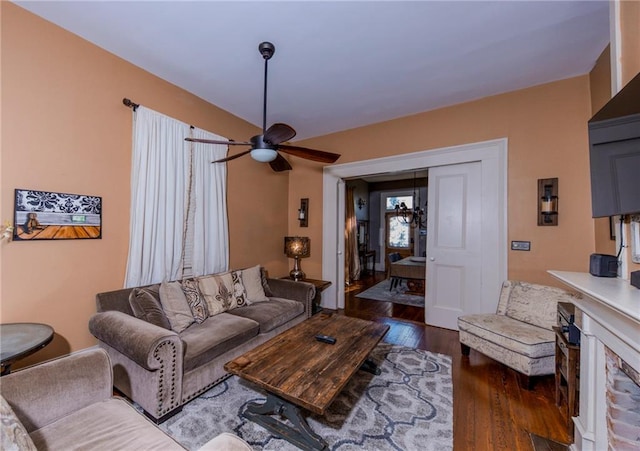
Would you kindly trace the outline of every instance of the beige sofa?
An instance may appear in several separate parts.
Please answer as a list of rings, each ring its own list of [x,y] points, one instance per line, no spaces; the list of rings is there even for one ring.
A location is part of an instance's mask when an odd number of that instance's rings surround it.
[[[459,338],[463,355],[468,355],[471,348],[508,366],[521,374],[520,382],[526,388],[531,389],[533,381],[530,376],[555,374],[555,335],[551,328],[557,324],[557,302],[573,302],[575,295],[558,288],[520,281],[508,280],[503,283],[496,314],[475,314],[458,317]]]
[[[222,366],[227,362],[308,318],[311,314],[315,288],[313,284],[282,279],[263,279],[264,301],[236,307],[208,316],[200,323],[195,322],[179,332],[166,327],[157,317],[162,311],[145,316],[138,314],[141,318],[135,316],[130,299],[133,289],[126,289],[97,294],[97,312],[89,321],[89,330],[98,340],[99,346],[107,351],[112,361],[114,374],[114,387],[142,407],[148,416],[157,422],[161,422],[181,409],[182,405],[193,399],[229,376]],[[153,298],[159,287],[155,285],[136,290],[136,293],[151,293]],[[212,281],[205,275],[207,284],[222,283],[219,277]],[[222,290],[225,297],[229,290]],[[203,279],[197,283],[202,287]],[[208,303],[215,302],[208,298]]]
[[[143,415],[139,413],[124,399],[112,396],[112,367],[106,352],[96,347],[85,350],[12,373],[2,377],[0,388],[1,393],[0,406],[2,425],[0,449],[5,451],[56,450],[163,450],[185,450],[182,446],[159,429]],[[239,437],[229,433],[223,433],[209,441],[200,450],[247,451],[252,448]]]

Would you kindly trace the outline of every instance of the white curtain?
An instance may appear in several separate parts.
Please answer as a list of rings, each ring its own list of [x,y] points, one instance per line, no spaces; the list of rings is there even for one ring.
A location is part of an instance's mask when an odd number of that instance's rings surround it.
[[[193,149],[193,188],[190,194],[195,197],[195,209],[192,216],[193,232],[193,248],[192,269],[195,276],[227,271],[229,262],[229,245],[226,194],[226,164],[222,163],[212,164],[212,161],[226,157],[228,146],[196,143],[192,143]],[[197,128],[192,130],[194,138],[225,140],[225,138]]]
[[[194,262],[193,272],[203,274],[209,270],[226,269],[228,265],[225,164],[210,164],[215,155],[226,155],[226,146],[216,146],[194,145],[184,141],[185,137],[206,132],[190,129],[189,125],[139,105],[134,114],[131,190],[131,207],[129,253],[124,287],[139,286],[163,281],[181,279],[183,272],[189,201],[193,195],[196,201],[191,203],[193,216],[193,255],[200,254],[198,263]],[[207,137],[214,139],[224,138],[207,133]]]
[[[348,283],[360,279],[361,272],[357,234],[357,220],[355,212],[354,187],[348,187],[346,191],[345,216],[345,277]]]

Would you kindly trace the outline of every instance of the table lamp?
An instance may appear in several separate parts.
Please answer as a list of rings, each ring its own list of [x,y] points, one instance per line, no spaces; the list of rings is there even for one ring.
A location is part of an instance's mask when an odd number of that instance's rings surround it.
[[[296,281],[302,280],[305,278],[305,274],[300,267],[300,258],[310,257],[310,239],[307,237],[301,237],[296,236],[292,237],[284,237],[284,253],[289,257],[294,259],[294,267],[290,273],[290,278]]]

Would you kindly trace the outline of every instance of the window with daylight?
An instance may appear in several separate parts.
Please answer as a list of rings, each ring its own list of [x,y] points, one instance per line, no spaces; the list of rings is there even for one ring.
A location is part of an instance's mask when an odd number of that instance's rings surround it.
[[[407,208],[412,209],[413,207],[413,196],[390,196],[386,198],[386,211],[395,210],[396,205],[401,205],[401,202],[405,204]]]
[[[410,246],[410,226],[403,218],[389,214],[387,217],[387,247],[399,249],[408,249]]]

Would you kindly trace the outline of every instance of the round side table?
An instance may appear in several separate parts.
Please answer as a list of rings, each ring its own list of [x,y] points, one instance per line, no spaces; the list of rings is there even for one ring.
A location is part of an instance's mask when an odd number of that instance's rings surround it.
[[[11,366],[16,361],[34,353],[47,345],[52,341],[54,333],[53,328],[45,324],[33,323],[9,323],[5,324],[0,324],[0,359],[1,375],[9,374]]]

